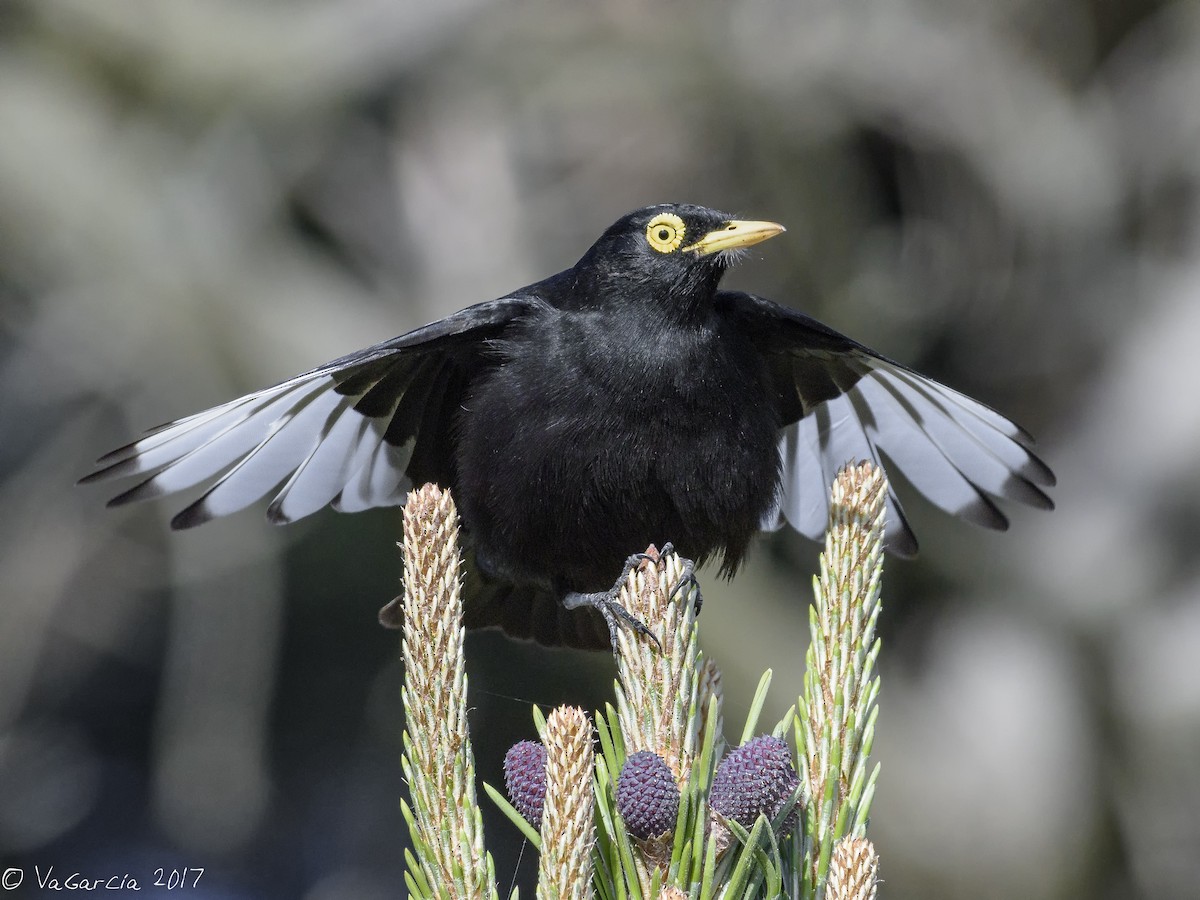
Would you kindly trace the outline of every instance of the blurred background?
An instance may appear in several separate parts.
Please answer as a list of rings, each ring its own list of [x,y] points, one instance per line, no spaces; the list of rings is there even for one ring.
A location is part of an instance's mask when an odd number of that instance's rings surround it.
[[[547,4],[517,0],[343,0],[339,3],[206,0],[5,0],[0,18],[0,866],[105,877],[204,867],[195,897],[385,898],[403,895],[398,637],[377,627],[375,612],[399,590],[399,513],[322,514],[283,530],[266,525],[259,509],[183,535],[166,530],[179,499],[106,511],[107,487],[74,488],[94,458],[148,427],[228,399],[566,267],[622,212],[677,199],[785,223],[789,229],[725,282],[779,299],[996,407],[1028,427],[1060,477],[1054,514],[1015,509],[1007,535],[963,527],[906,494],[923,555],[885,569],[881,713],[874,756],[884,763],[872,823],[888,897],[1194,897],[1200,874],[1200,17],[1200,4],[1149,0],[939,0]],[[734,583],[705,578],[704,644],[725,670],[727,720],[735,736],[762,668],[773,666],[772,722],[799,693],[815,548],[790,532],[765,538]],[[550,653],[482,633],[468,643],[480,775],[498,785],[504,748],[533,733],[530,703],[602,703],[613,673],[605,654]],[[484,803],[501,886],[528,878],[533,855]]]

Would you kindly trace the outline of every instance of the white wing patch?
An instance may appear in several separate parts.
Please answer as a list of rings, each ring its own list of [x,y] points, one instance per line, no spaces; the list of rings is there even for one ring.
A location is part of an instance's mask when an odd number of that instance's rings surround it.
[[[175,527],[188,527],[243,509],[283,485],[268,508],[268,517],[275,522],[291,522],[331,504],[343,511],[402,504],[408,483],[404,475],[412,444],[401,447],[391,446],[383,439],[399,399],[382,415],[369,418],[352,409],[365,391],[346,397],[335,390],[337,382],[325,371],[317,371],[154,429],[145,437],[100,459],[106,467],[84,479],[88,482],[150,472],[149,477],[111,501],[112,506],[186,490],[217,478],[204,494],[172,520]]]
[[[349,481],[332,503],[333,507],[340,512],[357,512],[374,507],[402,505],[405,496],[411,485],[404,475],[412,448],[412,441],[402,447],[397,447],[385,442],[379,443],[354,471]]]
[[[864,357],[858,361],[870,368],[851,388],[780,431],[781,480],[779,498],[763,520],[763,528],[779,528],[785,521],[813,540],[820,540],[827,524],[829,488],[839,468],[850,461],[870,461],[882,467],[886,458],[935,505],[949,513],[991,528],[1006,529],[1008,522],[988,496],[1005,497],[1048,509],[1054,505],[1038,487],[1054,484],[1053,474],[1024,446],[1027,439],[1017,426],[984,405],[964,395],[885,360]],[[890,551],[909,556],[918,548],[894,491],[889,488],[886,535]]]

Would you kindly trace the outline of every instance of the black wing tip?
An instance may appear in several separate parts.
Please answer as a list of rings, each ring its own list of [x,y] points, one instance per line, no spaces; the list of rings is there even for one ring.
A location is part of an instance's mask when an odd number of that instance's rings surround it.
[[[1000,489],[1000,496],[1034,508],[1049,511],[1055,509],[1055,502],[1033,482],[1019,475],[1014,474]]]
[[[101,468],[82,477],[75,483],[82,485],[114,480],[122,477],[139,474],[143,474],[148,470],[144,468],[139,471],[134,465],[137,457],[130,457],[113,461],[106,464]],[[104,463],[102,458],[96,465]]]
[[[99,466],[109,466],[124,461],[132,456],[138,441],[134,441],[106,453],[96,459],[95,464]]]
[[[279,526],[291,524],[295,520],[282,511],[282,504],[280,500],[276,500],[269,504],[265,512],[266,518],[271,524]]]
[[[152,477],[111,498],[105,505],[109,508],[114,508],[163,496],[167,493],[159,487]]]
[[[1025,447],[1027,458],[1026,462],[1018,468],[1017,473],[1034,484],[1044,487],[1053,487],[1057,485],[1057,476],[1045,462]]]
[[[888,521],[885,525],[884,546],[887,552],[894,556],[904,559],[915,559],[919,553],[919,543],[909,523],[901,505],[890,485],[888,491],[890,503],[888,504],[887,515],[890,520],[894,515],[895,523]]]
[[[140,437],[108,452],[99,457],[96,461],[96,465],[109,465],[127,460],[136,457],[138,445],[147,439],[185,421],[184,419],[176,419],[159,424],[142,432]]]
[[[170,528],[174,531],[183,531],[199,526],[211,520],[214,516],[206,506],[204,497],[177,513],[170,521]]]
[[[887,552],[895,557],[903,559],[915,559],[919,554],[919,544],[915,536],[906,524],[904,528],[885,536],[884,545]]]
[[[968,520],[989,530],[999,532],[1006,532],[1010,530],[1011,524],[1009,518],[1000,513],[997,518],[988,518],[984,519],[980,518]]]
[[[976,487],[977,501],[955,512],[955,516],[969,522],[994,531],[1007,531],[1011,525],[1008,518],[991,499],[984,494]]]
[[[1005,418],[1016,433],[1010,436],[1023,445],[1028,451],[1037,445],[1037,441],[1033,434],[1021,425],[1013,420]]]

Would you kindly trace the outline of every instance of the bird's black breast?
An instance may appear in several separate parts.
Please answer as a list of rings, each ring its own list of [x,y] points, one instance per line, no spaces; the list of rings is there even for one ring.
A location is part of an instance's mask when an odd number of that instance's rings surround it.
[[[670,540],[687,557],[699,559],[721,552],[728,572],[738,564],[776,490],[778,413],[767,400],[767,374],[760,358],[742,334],[722,332],[717,321],[673,323],[647,312],[547,309],[517,326],[497,345],[495,364],[477,377],[458,416],[457,465],[460,505],[482,566],[494,575],[578,591],[608,588],[628,554]]]

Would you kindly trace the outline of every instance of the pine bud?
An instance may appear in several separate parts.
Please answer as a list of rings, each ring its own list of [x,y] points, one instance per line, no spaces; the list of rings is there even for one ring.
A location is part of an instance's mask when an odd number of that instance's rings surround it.
[[[628,756],[619,774],[617,792],[617,807],[630,833],[635,837],[643,840],[665,834],[674,829],[680,801],[680,792],[668,764],[654,752],[643,749]]]
[[[546,790],[546,749],[542,743],[526,740],[513,745],[506,753],[504,763],[505,785],[510,801],[526,820],[536,828],[540,827]]]
[[[710,808],[747,829],[752,827],[760,814],[765,814],[769,820],[774,818],[800,785],[788,745],[783,741],[768,734],[751,739],[728,755],[719,766],[712,785],[709,801]],[[781,826],[781,836],[787,836],[796,825],[799,807],[798,803]]]

